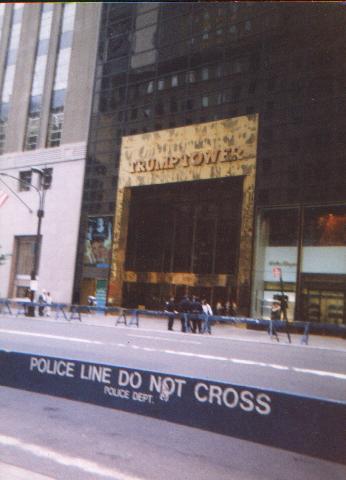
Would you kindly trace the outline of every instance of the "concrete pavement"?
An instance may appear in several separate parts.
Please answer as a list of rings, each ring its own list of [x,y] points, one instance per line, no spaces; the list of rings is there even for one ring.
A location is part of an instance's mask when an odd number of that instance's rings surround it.
[[[308,345],[302,344],[303,332],[299,333],[290,333],[291,339],[291,345],[285,332],[278,332],[279,341],[273,336],[272,338],[265,330],[255,330],[249,329],[244,325],[233,325],[226,323],[217,323],[212,326],[212,333],[213,337],[227,338],[239,341],[267,343],[281,345],[286,345],[304,348],[316,348],[333,349],[346,351],[346,339],[324,335],[309,334]],[[160,332],[167,332],[167,319],[164,317],[152,317],[145,315],[140,315],[138,328],[135,323],[135,318],[128,316],[126,326],[123,319],[117,315],[113,315],[95,312],[91,313],[83,313],[81,316],[81,323],[85,325],[98,326],[113,328],[123,328],[142,329]],[[72,322],[77,324],[80,322],[77,318],[72,320],[65,320],[61,315],[57,318],[53,311],[50,317],[34,317],[38,320],[68,323]],[[181,333],[181,325],[179,319],[174,319],[174,330],[169,334],[195,335],[191,333]]]
[[[285,345],[289,345],[287,334],[284,332],[278,332],[279,342],[276,340],[275,336],[271,338],[269,334],[263,330],[255,330],[249,329],[244,325],[232,325],[225,323],[217,323],[212,326],[212,336],[217,337],[228,338],[236,340],[251,342],[272,343]],[[304,348],[315,347],[346,350],[346,340],[341,338],[323,335],[309,335],[308,341],[308,345],[301,344],[303,333],[290,334],[291,338],[291,345],[300,346]],[[128,320],[128,326],[125,326],[122,319],[117,316],[94,313],[82,315],[82,324],[110,326],[117,328],[137,328],[131,321],[131,316]],[[157,331],[167,331],[167,319],[143,315],[139,317],[139,326],[138,328]],[[175,319],[172,333],[181,333],[180,319]],[[183,335],[194,335],[191,332]],[[79,320],[71,320],[75,322]]]

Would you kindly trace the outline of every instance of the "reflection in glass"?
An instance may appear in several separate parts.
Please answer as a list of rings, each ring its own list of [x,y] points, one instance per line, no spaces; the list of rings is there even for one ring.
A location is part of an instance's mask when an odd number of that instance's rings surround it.
[[[4,79],[2,88],[0,110],[0,155],[4,152],[6,133],[10,103],[13,88],[15,73],[17,55],[20,37],[22,22],[21,24],[24,6],[23,4],[15,4],[13,7],[8,48],[5,62]]]
[[[44,5],[41,11],[41,16],[37,48],[35,64],[30,97],[26,132],[24,150],[32,150],[38,148],[41,119],[41,102],[43,93],[46,70],[48,49],[51,30],[53,10]]]
[[[289,320],[293,320],[296,295],[296,283],[298,264],[298,237],[299,215],[297,209],[280,209],[276,210],[264,210],[257,220],[254,272],[253,305],[253,315],[261,316],[269,319],[273,302],[275,296],[283,294],[288,296],[288,308],[287,312]]]
[[[76,9],[76,4],[64,4],[63,9],[63,19],[59,42],[59,51],[56,66],[52,97],[50,114],[48,127],[47,146],[50,147],[55,147],[60,145],[64,121],[64,106],[65,94],[68,84],[68,80],[74,24]]]

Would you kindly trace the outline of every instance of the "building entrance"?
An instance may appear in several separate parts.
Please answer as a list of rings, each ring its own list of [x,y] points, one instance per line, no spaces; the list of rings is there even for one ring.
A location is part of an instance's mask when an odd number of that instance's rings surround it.
[[[243,184],[243,177],[232,177],[219,179],[139,187],[132,188],[130,204],[123,291],[124,306],[135,307],[142,305],[147,308],[158,308],[164,299],[173,294],[178,298],[186,293],[192,294],[207,298],[210,303],[225,302],[235,295],[235,287],[238,265]]]

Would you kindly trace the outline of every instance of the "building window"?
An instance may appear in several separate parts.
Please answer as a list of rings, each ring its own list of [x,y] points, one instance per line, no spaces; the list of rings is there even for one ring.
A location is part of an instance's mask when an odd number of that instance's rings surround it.
[[[202,69],[202,80],[205,81],[209,79],[209,69],[206,67]]]
[[[32,174],[31,170],[27,170],[29,171],[23,171],[19,172],[19,181],[18,185],[19,191],[29,191],[31,182]]]
[[[187,77],[189,83],[195,83],[196,81],[196,72],[193,70],[192,70],[188,72]]]
[[[65,96],[68,83],[69,68],[70,62],[76,7],[75,3],[64,4],[63,9],[63,16],[60,34],[58,55],[57,59],[54,83],[52,96],[48,130],[47,147],[56,147],[60,145],[64,121],[64,112]]]
[[[337,207],[333,208],[321,208],[307,209],[305,213],[304,246],[327,247],[342,247],[346,248],[346,209],[341,207]]]
[[[33,269],[34,263],[34,254],[35,250],[36,236],[26,237],[16,237],[17,262],[16,263],[16,275],[30,275]]]
[[[147,89],[147,93],[149,94],[153,93],[154,89],[154,83],[153,81],[149,81],[148,84]]]
[[[48,54],[49,39],[50,39],[53,11],[51,5],[46,4],[42,6],[40,26],[37,45],[35,64],[30,97],[27,123],[24,150],[32,150],[37,148],[39,140],[41,113],[41,103],[44,87]]]
[[[4,153],[7,125],[10,105],[14,82],[15,75],[17,54],[18,50],[21,31],[21,22],[24,6],[25,5],[17,3],[13,7],[11,25],[5,63],[4,76],[1,95],[0,108],[0,154]]]
[[[209,97],[207,96],[203,96],[202,99],[202,106],[204,107],[208,107],[209,105]]]
[[[177,87],[178,85],[178,77],[177,75],[173,75],[171,79],[171,86],[173,87]]]
[[[245,22],[245,30],[246,32],[250,32],[252,28],[251,21],[250,22],[249,20]]]
[[[3,24],[5,10],[5,6],[7,6],[3,3],[1,3],[0,6],[0,38],[1,40],[1,36]]]

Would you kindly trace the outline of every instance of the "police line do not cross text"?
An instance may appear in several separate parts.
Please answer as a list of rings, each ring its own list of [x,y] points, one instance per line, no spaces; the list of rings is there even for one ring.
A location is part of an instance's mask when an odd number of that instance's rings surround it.
[[[169,402],[173,399],[183,399],[187,388],[187,384],[190,379],[153,373],[141,372],[137,370],[64,360],[32,356],[30,360],[30,371],[37,374],[77,379],[103,385],[103,394],[117,399],[153,404],[157,401],[164,402]],[[193,387],[192,393],[193,400],[201,404],[206,404],[233,409],[240,409],[244,412],[252,412],[262,416],[271,414],[271,399],[268,393],[241,388],[234,386],[220,384],[216,382],[202,381],[195,381]]]

